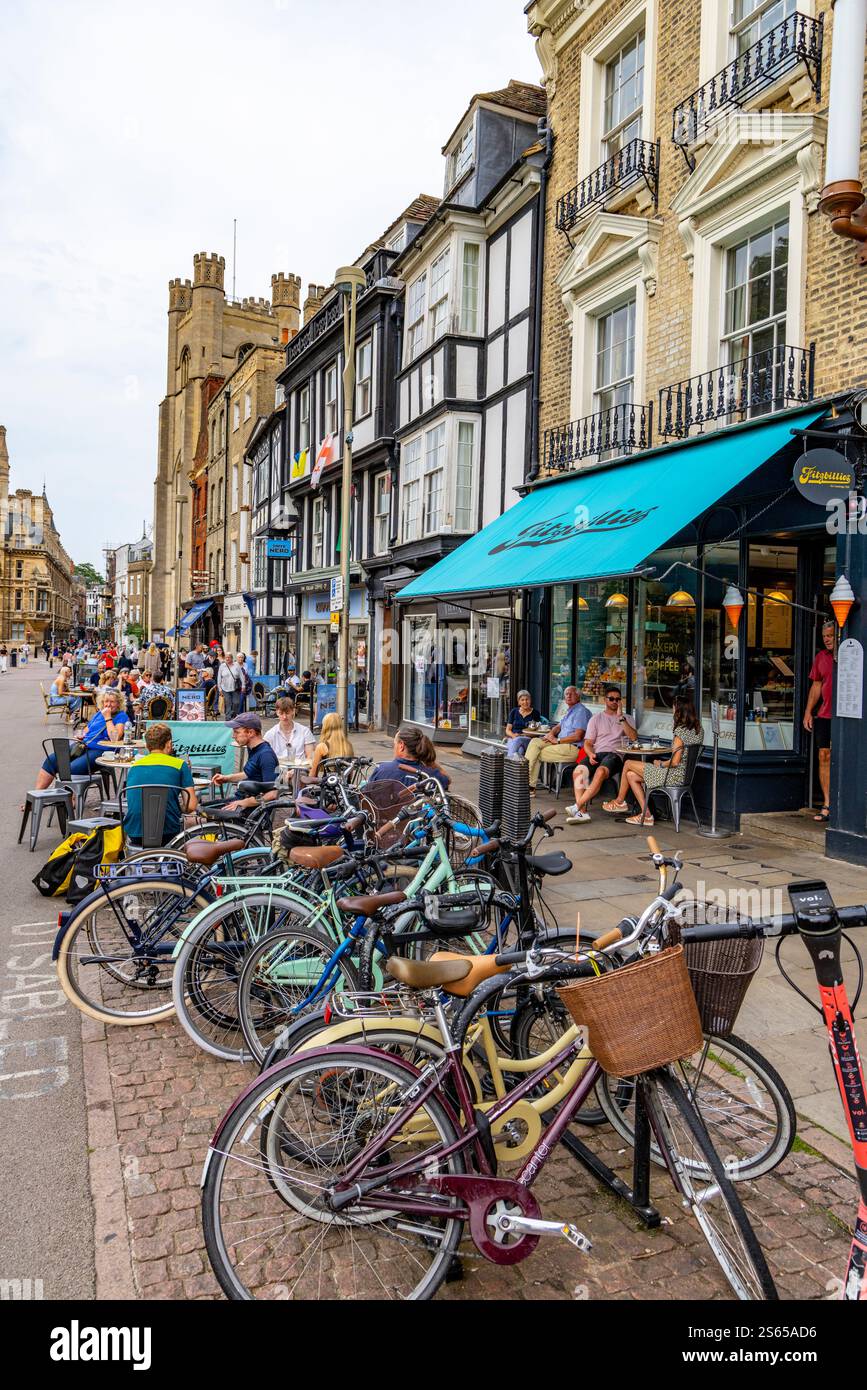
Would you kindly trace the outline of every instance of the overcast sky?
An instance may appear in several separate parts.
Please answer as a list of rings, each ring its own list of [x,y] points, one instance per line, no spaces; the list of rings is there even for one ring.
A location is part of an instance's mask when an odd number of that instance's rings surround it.
[[[271,271],[293,271],[306,283],[331,283],[336,266],[356,257],[419,192],[442,195],[442,146],[475,92],[504,86],[510,77],[537,82],[539,69],[520,0],[381,0],[363,5],[356,0],[149,0],[145,6],[122,0],[0,0],[0,422],[7,426],[13,487],[46,487],[63,542],[74,559],[101,565],[102,545],[136,539],[151,516],[157,445],[157,407],[165,389],[167,282],[173,276],[192,277],[192,256],[201,249],[226,255],[226,286],[231,291],[232,219],[238,218],[237,296],[270,296]]]

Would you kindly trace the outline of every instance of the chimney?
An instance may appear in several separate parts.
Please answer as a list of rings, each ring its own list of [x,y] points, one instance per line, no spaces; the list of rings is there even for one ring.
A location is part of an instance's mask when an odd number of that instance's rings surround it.
[[[303,305],[303,319],[305,324],[314,316],[318,309],[326,290],[325,286],[310,284],[308,287],[308,293]]]

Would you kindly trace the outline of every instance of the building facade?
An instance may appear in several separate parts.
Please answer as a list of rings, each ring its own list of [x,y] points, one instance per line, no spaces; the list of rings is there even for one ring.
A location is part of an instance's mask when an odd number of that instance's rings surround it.
[[[0,584],[0,640],[15,647],[25,642],[35,647],[45,641],[66,641],[72,632],[72,562],[62,545],[47,497],[23,488],[10,492],[10,466],[5,427],[0,425],[0,536],[2,540],[2,580]]]
[[[191,553],[197,491],[189,486],[197,470],[196,455],[208,402],[201,385],[210,378],[225,381],[254,346],[272,346],[289,337],[298,328],[300,283],[295,275],[273,274],[271,299],[227,300],[224,287],[225,259],[214,254],[195,254],[193,280],[171,280],[169,293],[166,395],[159,408],[158,463],[154,497],[154,560],[151,578],[149,626],[153,635],[165,635],[192,598]]]

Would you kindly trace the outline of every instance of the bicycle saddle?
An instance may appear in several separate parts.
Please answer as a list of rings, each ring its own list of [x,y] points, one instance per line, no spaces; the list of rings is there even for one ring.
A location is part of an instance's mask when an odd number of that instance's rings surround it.
[[[398,890],[378,894],[346,897],[337,900],[337,907],[343,912],[372,917],[382,908],[398,904],[406,901],[406,894]]]
[[[470,972],[470,960],[465,957],[452,957],[440,960],[417,961],[397,956],[389,958],[386,963],[387,973],[394,979],[412,988],[421,990],[455,983],[463,980]]]
[[[445,992],[460,997],[467,997],[484,981],[498,974],[507,974],[511,967],[507,965],[498,965],[495,956],[490,954],[478,955],[469,958],[452,952],[437,952],[430,957],[429,964],[442,964],[459,962],[466,962],[469,968],[463,976],[443,985]]]
[[[540,855],[527,855],[526,860],[527,865],[535,871],[544,875],[558,876],[566,873],[572,869],[572,863],[561,850],[550,854]]]
[[[320,847],[297,847],[290,850],[289,857],[290,863],[298,867],[309,869],[325,869],[344,858],[344,851],[338,846],[322,846]]]
[[[185,856],[189,862],[210,867],[227,855],[246,849],[245,841],[241,839],[231,839],[222,841],[215,841],[195,840],[188,842],[184,848]]]

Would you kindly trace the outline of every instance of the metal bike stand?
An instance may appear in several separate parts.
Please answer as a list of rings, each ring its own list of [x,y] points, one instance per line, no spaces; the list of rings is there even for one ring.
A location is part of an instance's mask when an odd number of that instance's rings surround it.
[[[596,1179],[623,1200],[627,1202],[647,1228],[657,1228],[661,1223],[661,1214],[650,1201],[650,1180],[651,1168],[650,1151],[651,1133],[645,1100],[644,1087],[640,1078],[636,1081],[634,1150],[632,1184],[631,1188],[581,1141],[567,1131],[560,1140],[572,1156]]]
[[[710,828],[699,828],[697,833],[706,838],[729,838],[732,834],[732,830],[717,828],[718,765],[718,755],[720,732],[719,703],[714,700],[711,704],[711,717],[713,740],[712,801],[711,820]]]

